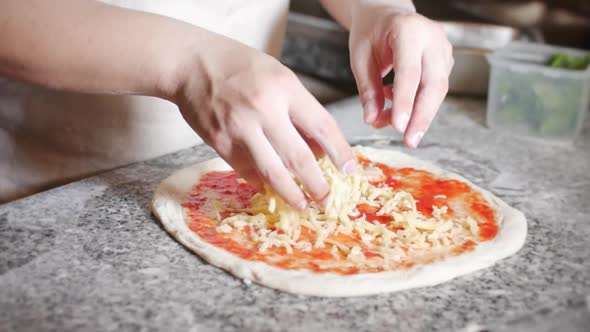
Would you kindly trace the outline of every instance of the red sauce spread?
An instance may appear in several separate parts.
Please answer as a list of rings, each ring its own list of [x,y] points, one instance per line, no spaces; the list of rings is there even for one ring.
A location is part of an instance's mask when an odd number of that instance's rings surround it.
[[[344,275],[385,271],[383,267],[341,267],[322,263],[338,262],[330,252],[331,246],[315,248],[308,252],[293,248],[293,253],[287,254],[284,248],[273,247],[259,253],[256,244],[247,237],[248,227],[245,228],[246,234],[217,232],[215,228],[219,226],[218,215],[223,218],[229,215],[228,208],[249,208],[251,198],[256,192],[253,186],[238,181],[238,174],[232,172],[210,172],[204,175],[193,189],[187,202],[183,204],[190,229],[206,241],[247,260],[262,261],[270,265],[286,269],[306,269],[318,272],[330,272]],[[371,163],[383,171],[386,180],[380,181],[396,190],[403,190],[412,194],[417,202],[417,209],[428,217],[432,216],[432,206],[442,207],[446,205],[449,209],[445,217],[460,216],[472,216],[479,224],[479,242],[488,241],[495,237],[498,230],[494,211],[480,193],[470,188],[467,184],[457,180],[439,178],[428,172],[411,168],[394,169],[380,163]],[[473,250],[478,243],[471,240],[452,246],[449,251],[444,253],[430,253],[400,262],[389,269],[393,270],[407,269],[417,264],[426,264],[439,259]],[[364,247],[358,236],[339,234],[328,237],[350,247],[357,245],[361,247],[364,255],[369,259],[380,255]],[[358,208],[368,221],[374,223],[389,224],[392,217],[376,215],[378,208],[359,203]],[[314,243],[316,234],[303,227],[300,239]],[[371,162],[363,157],[357,157],[361,165],[366,167]],[[347,261],[343,255],[340,260]],[[399,229],[389,227],[394,231]]]

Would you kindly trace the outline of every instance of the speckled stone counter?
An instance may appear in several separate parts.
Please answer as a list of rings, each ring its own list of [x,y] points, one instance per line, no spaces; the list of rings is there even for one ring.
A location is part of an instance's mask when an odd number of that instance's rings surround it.
[[[419,150],[409,152],[461,174],[499,196],[525,213],[528,219],[529,232],[525,246],[519,253],[489,268],[438,286],[376,296],[337,299],[296,296],[255,285],[247,285],[216,268],[208,265],[173,240],[149,212],[149,201],[159,182],[177,169],[215,156],[211,149],[201,146],[149,161],[122,168],[7,204],[0,206],[0,331],[206,331],[210,330],[281,331],[475,331],[486,328],[492,330],[575,331],[590,327],[590,313],[587,300],[590,290],[590,128],[574,146],[557,146],[500,135],[486,128],[483,123],[485,105],[482,101],[449,98]],[[402,150],[399,136],[390,131],[372,131],[362,125],[358,100],[349,100],[330,107],[351,142]]]

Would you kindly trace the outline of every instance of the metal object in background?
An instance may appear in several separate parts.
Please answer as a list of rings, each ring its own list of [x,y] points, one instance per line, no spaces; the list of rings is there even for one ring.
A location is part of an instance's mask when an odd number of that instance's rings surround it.
[[[525,38],[525,35],[518,30],[510,27],[494,25],[472,23],[450,22],[443,22],[446,34],[454,48],[453,53],[455,63],[450,77],[449,88],[450,93],[477,95],[487,95],[490,71],[490,67],[486,57],[487,54],[495,50],[503,47],[512,41]]]
[[[471,15],[475,19],[495,24],[513,26],[528,30],[532,29],[537,30],[543,35],[547,43],[562,46],[590,49],[590,12],[590,1],[586,0],[505,0],[501,1],[479,0],[454,0],[449,2],[449,6],[465,14]],[[423,3],[429,0],[422,0]]]
[[[536,26],[541,23],[547,11],[547,5],[542,1],[484,1],[462,0],[453,0],[449,5],[481,19],[500,24],[524,28],[528,28]]]
[[[290,13],[288,19],[285,44],[281,61],[294,70],[319,79],[327,81],[331,84],[336,85],[346,90],[354,89],[354,78],[350,66],[348,47],[348,32],[332,20],[316,16],[296,13]]]

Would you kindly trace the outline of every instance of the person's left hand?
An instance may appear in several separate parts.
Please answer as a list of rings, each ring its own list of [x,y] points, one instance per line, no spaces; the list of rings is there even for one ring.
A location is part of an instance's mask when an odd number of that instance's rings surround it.
[[[365,122],[379,128],[392,124],[399,132],[404,133],[404,142],[411,147],[416,147],[429,127],[448,90],[448,80],[453,64],[452,47],[446,36],[442,25],[416,13],[410,1],[393,1],[371,0],[359,0],[354,3],[351,13],[350,40],[351,64],[363,105]],[[395,76],[392,88],[383,86],[382,79],[392,68]],[[384,98],[392,99],[392,108],[384,109]]]

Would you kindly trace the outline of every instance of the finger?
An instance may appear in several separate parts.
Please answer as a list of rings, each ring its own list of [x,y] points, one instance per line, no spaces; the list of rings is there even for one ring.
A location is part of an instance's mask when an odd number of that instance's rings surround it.
[[[300,209],[304,209],[307,205],[307,201],[305,195],[296,183],[269,141],[261,128],[255,128],[248,132],[243,139],[246,147],[253,161],[262,180],[266,183],[291,206]]]
[[[251,185],[255,187],[258,192],[263,192],[264,188],[264,183],[254,166],[254,162],[249,155],[246,148],[242,144],[234,143],[229,143],[232,147],[228,149],[215,149],[221,157],[228,162],[237,173]]]
[[[351,54],[351,66],[356,82],[364,112],[364,121],[368,124],[374,123],[379,113],[383,110],[384,98],[382,90],[382,83],[381,70],[371,46],[368,42],[356,48]]]
[[[310,137],[300,128],[299,129],[296,125],[296,128],[298,132],[310,148],[316,159],[321,159],[325,154],[325,152],[317,141]]]
[[[287,112],[278,114],[278,118],[273,119],[273,123],[264,126],[264,133],[287,168],[291,173],[303,186],[306,193],[315,201],[320,201],[329,194],[329,186],[310,148],[299,134],[289,118]],[[284,115],[284,118],[280,118]]]
[[[262,193],[264,192],[264,183],[260,176],[255,168],[249,167],[242,167],[238,166],[238,168],[234,167],[234,169],[247,183],[251,185],[255,188],[257,192]],[[233,164],[242,164],[241,162]]]
[[[234,169],[246,182],[254,187],[260,193],[264,192],[264,182],[260,176],[258,172],[254,166],[254,162],[249,160],[250,161],[244,161],[246,160],[241,158],[239,159],[236,158],[235,160],[231,160],[230,165],[235,165]]]
[[[394,51],[393,55],[394,77],[392,92],[393,96],[392,101],[392,123],[397,130],[402,133],[406,130],[411,114],[421,75],[421,67],[422,49],[419,47],[408,47],[408,45],[413,45],[412,41],[400,37],[392,42]]]
[[[443,59],[433,56],[429,56],[425,52],[422,69],[423,68],[420,88],[415,101],[413,113],[404,137],[406,144],[411,147],[417,147],[421,140],[424,134],[428,129],[448,91],[448,79],[449,71]]]
[[[305,133],[306,136],[316,141],[328,155],[336,167],[341,170],[344,174],[350,174],[356,169],[356,162],[352,153],[352,150],[334,119],[322,105],[302,87],[293,96],[291,103],[290,116],[295,126]]]

